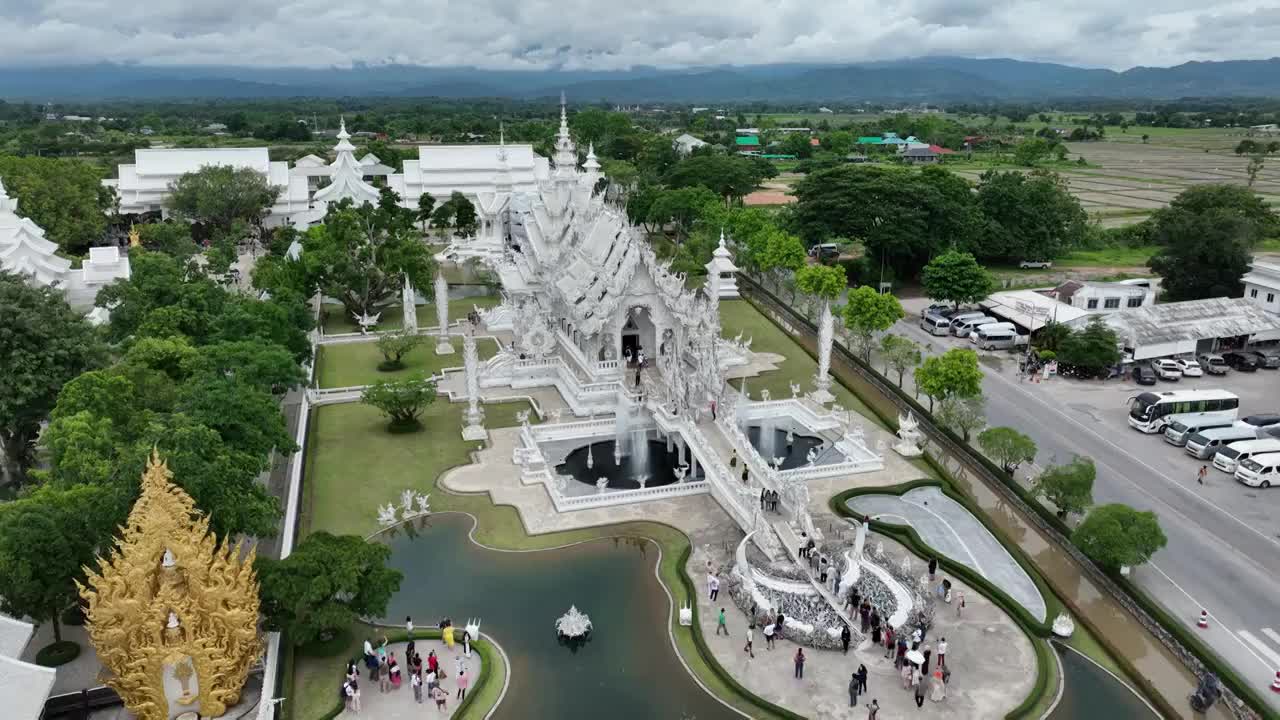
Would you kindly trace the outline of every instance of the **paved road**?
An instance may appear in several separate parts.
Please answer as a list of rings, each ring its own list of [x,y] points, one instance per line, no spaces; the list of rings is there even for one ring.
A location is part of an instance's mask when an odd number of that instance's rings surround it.
[[[1093,499],[1099,504],[1120,503],[1157,512],[1169,544],[1148,564],[1134,570],[1134,580],[1193,629],[1201,608],[1211,613],[1211,629],[1197,630],[1214,650],[1241,673],[1275,707],[1280,708],[1280,694],[1267,690],[1280,665],[1280,551],[1274,510],[1280,503],[1280,489],[1241,500],[1248,490],[1221,473],[1210,473],[1215,492],[1234,494],[1234,502],[1221,501],[1195,484],[1194,461],[1154,436],[1146,436],[1123,426],[1124,406],[1100,408],[1074,401],[1089,384],[1057,379],[1045,386],[1017,382],[1016,363],[1006,359],[1001,367],[986,367],[984,386],[989,424],[1015,427],[1037,441],[1039,465],[1066,461],[1077,454],[1093,458],[1097,468]],[[917,328],[918,309],[893,329],[941,352],[960,341],[932,337]],[[1280,377],[1259,372],[1253,382],[1280,382]],[[1255,504],[1252,511],[1229,508],[1229,504]],[[1246,411],[1271,410],[1245,406]]]

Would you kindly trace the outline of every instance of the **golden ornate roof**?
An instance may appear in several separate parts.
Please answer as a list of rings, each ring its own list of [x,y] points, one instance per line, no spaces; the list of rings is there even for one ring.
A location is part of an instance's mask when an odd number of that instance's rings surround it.
[[[253,549],[243,554],[241,544],[220,543],[208,530],[208,518],[198,513],[189,495],[171,482],[172,473],[154,450],[141,481],[141,492],[108,558],[99,558],[99,573],[87,568],[87,584],[79,589],[88,606],[86,627],[100,660],[113,677],[106,681],[140,720],[168,720],[171,707],[197,711],[202,717],[219,717],[238,700],[248,672],[263,650],[257,627],[259,603]]]

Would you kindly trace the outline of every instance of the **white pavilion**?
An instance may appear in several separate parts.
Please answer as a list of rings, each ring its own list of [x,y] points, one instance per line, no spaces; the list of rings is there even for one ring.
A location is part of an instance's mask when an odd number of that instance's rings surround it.
[[[27,275],[32,283],[43,286],[55,285],[63,290],[70,305],[79,310],[91,310],[99,289],[117,279],[130,277],[129,259],[121,254],[119,248],[114,246],[91,248],[80,269],[73,269],[71,260],[56,254],[57,244],[45,238],[45,231],[28,218],[18,216],[18,199],[9,196],[0,181],[0,268]]]

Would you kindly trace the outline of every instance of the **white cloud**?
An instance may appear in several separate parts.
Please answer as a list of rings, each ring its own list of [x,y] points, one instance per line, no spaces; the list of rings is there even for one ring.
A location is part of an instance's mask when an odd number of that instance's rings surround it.
[[[1113,0],[908,0],[888,5],[864,0],[659,0],[634,1],[564,0],[237,0],[225,4],[183,0],[0,0],[0,64],[69,64],[100,61],[135,62],[151,65],[202,64],[323,67],[389,63],[475,66],[510,69],[561,66],[584,69],[614,69],[640,65],[756,64],[795,61],[851,62],[940,54],[1046,60],[1121,69],[1140,64],[1167,65],[1186,61],[1267,57],[1275,52],[1280,13],[1264,0],[1227,0],[1207,6],[1200,0],[1162,0],[1155,9]]]

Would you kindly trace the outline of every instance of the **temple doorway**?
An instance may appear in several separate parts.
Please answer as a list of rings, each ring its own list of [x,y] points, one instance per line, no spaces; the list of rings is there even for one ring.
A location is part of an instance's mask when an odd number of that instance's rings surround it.
[[[620,357],[630,365],[634,364],[640,351],[643,350],[647,358],[651,360],[656,356],[655,329],[647,307],[637,306],[629,309],[620,334]]]

